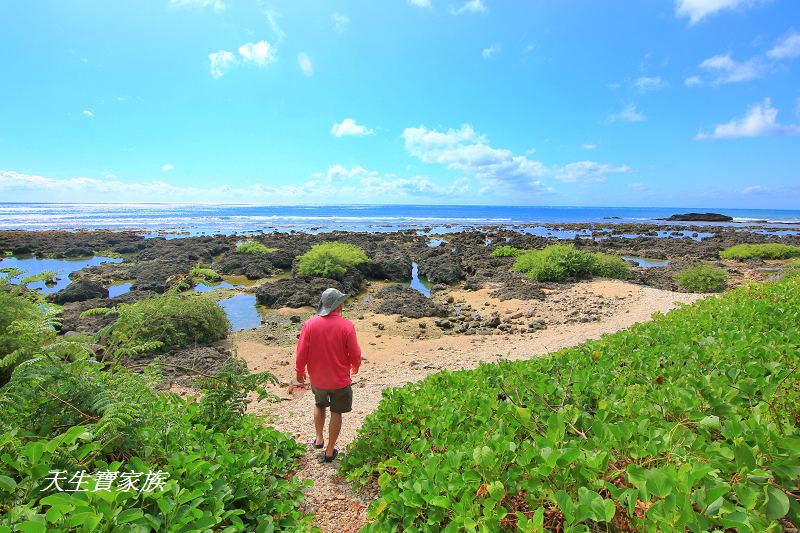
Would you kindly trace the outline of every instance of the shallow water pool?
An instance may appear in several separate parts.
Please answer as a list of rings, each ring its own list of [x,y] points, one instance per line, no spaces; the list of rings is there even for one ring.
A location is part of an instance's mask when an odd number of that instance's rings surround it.
[[[416,290],[425,296],[429,298],[431,294],[430,288],[430,284],[426,278],[420,277],[418,272],[419,268],[417,263],[413,261],[412,266],[412,275],[410,283],[411,288]]]
[[[220,281],[222,282],[212,283],[199,282],[194,288],[194,292],[203,293],[211,292],[215,290],[222,289],[232,289],[236,287],[230,283],[226,281]]]
[[[224,310],[231,325],[230,330],[233,332],[258,328],[262,323],[261,316],[256,307],[256,299],[255,295],[243,294],[238,294],[231,297],[219,301],[218,303]]]
[[[55,293],[67,287],[71,282],[69,275],[84,268],[95,266],[105,263],[120,263],[124,259],[94,256],[90,258],[76,259],[53,259],[32,257],[28,258],[6,257],[0,260],[0,268],[16,268],[25,272],[21,275],[11,279],[11,283],[18,283],[25,277],[39,274],[50,271],[56,272],[56,285],[48,286],[42,281],[29,283],[27,287],[45,294]],[[5,277],[5,273],[0,275]]]
[[[638,257],[623,256],[623,260],[635,262],[640,267],[646,268],[657,267],[664,267],[669,265],[670,261],[668,260],[661,260]]]

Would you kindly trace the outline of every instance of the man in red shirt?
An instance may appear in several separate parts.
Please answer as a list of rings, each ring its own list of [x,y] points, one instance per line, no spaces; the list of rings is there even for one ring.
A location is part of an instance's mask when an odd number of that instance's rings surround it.
[[[334,288],[328,288],[322,294],[316,316],[306,321],[300,335],[296,352],[296,380],[302,386],[305,382],[305,373],[307,367],[312,391],[315,397],[314,421],[316,433],[314,444],[315,448],[322,449],[324,445],[323,432],[326,415],[326,408],[330,407],[329,437],[326,450],[322,459],[326,462],[332,462],[338,453],[335,444],[340,432],[342,423],[342,414],[352,410],[352,399],[351,376],[357,374],[361,363],[361,352],[352,322],[342,317],[341,312],[344,303],[348,296]]]

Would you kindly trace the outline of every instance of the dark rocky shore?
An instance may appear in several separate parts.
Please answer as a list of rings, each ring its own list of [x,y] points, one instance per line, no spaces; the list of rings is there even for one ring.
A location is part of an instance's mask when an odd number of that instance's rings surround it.
[[[495,300],[555,301],[568,284],[538,283],[510,269],[515,258],[490,256],[497,246],[508,245],[524,249],[541,248],[556,242],[571,242],[578,248],[624,256],[665,260],[666,265],[648,268],[633,267],[633,283],[675,291],[674,273],[699,261],[712,261],[726,269],[733,278],[768,276],[771,269],[762,262],[735,263],[719,261],[719,251],[736,244],[777,242],[800,245],[800,235],[767,235],[762,228],[636,224],[597,225],[565,224],[550,228],[555,232],[581,232],[580,236],[563,240],[525,233],[525,228],[509,229],[494,227],[431,236],[412,230],[383,233],[336,232],[313,234],[295,232],[262,234],[251,238],[277,251],[265,255],[240,253],[236,247],[243,237],[226,235],[170,238],[146,238],[130,232],[0,231],[0,250],[6,257],[75,258],[97,255],[120,256],[123,261],[85,268],[70,274],[71,284],[47,298],[63,307],[61,331],[68,334],[94,334],[115,320],[112,315],[82,316],[83,311],[138,301],[180,285],[192,284],[190,271],[197,266],[209,267],[222,275],[253,281],[249,286],[239,285],[236,291],[254,293],[260,305],[273,309],[315,307],[323,289],[334,286],[351,295],[366,294],[358,304],[359,313],[399,316],[398,321],[430,318],[429,328],[443,335],[474,335],[530,333],[548,326],[534,316],[498,316],[453,300],[450,290],[473,291],[486,288]],[[318,243],[336,241],[357,245],[365,251],[370,261],[350,271],[340,280],[296,275],[296,258]],[[214,346],[179,350],[168,354],[166,359],[186,362],[211,373],[227,355],[224,347]],[[265,321],[267,339],[276,339],[298,327],[302,317],[276,315]],[[573,307],[590,306],[585,309],[565,310],[567,321],[595,320],[604,313],[602,301],[570,303]],[[430,298],[409,287],[414,262],[430,287]],[[108,287],[123,282],[131,283],[130,291],[111,300]],[[421,330],[414,335],[423,336],[432,332]],[[282,340],[291,344],[291,335]]]

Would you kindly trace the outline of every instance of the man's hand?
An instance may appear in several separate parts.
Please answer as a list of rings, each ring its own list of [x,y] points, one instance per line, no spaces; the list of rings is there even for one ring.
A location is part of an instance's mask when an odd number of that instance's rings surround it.
[[[305,374],[303,373],[296,373],[296,379],[297,383],[301,386],[305,386]]]
[[[359,368],[351,367],[351,375],[354,375],[358,374]]]

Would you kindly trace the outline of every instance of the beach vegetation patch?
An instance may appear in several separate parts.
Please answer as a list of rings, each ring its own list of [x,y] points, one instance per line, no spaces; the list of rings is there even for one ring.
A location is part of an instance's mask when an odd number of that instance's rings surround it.
[[[727,259],[737,259],[741,260],[748,259],[787,259],[800,257],[800,246],[796,246],[777,243],[769,243],[765,244],[742,244],[733,246],[720,252],[720,257]]]
[[[378,408],[367,417],[341,463],[340,472],[353,483],[376,483],[381,494],[367,509],[371,522],[361,531],[704,531],[721,530],[779,531],[787,524],[800,524],[800,510],[795,497],[800,459],[800,354],[800,329],[786,325],[800,323],[800,280],[785,280],[774,283],[753,284],[680,308],[620,332],[545,356],[519,361],[484,364],[474,370],[443,371],[398,388],[386,388]]]
[[[593,271],[593,275],[601,277],[626,280],[632,278],[632,269],[628,262],[618,256],[597,252],[592,254],[596,260],[596,265]]]
[[[275,248],[268,247],[262,243],[255,241],[246,241],[238,244],[236,248],[236,252],[241,253],[255,255],[265,255],[273,253],[279,249]]]
[[[624,279],[629,279],[631,271],[629,266],[623,259],[605,254],[587,252],[576,249],[572,244],[554,244],[540,250],[530,250],[518,255],[513,267],[514,270],[526,273],[528,277],[534,280],[544,282],[559,282],[586,279],[596,276]]]
[[[222,281],[222,276],[212,269],[203,267],[198,263],[190,272],[191,277],[196,280],[202,280],[212,282],[217,282]]]
[[[335,241],[315,245],[307,252],[297,258],[297,274],[304,276],[317,276],[335,279],[342,279],[348,270],[369,261],[364,250],[354,245]]]
[[[146,353],[161,353],[172,349],[198,344],[206,344],[223,339],[226,335],[230,325],[224,311],[213,299],[201,294],[180,295],[174,290],[168,293],[129,304],[120,305],[117,309],[118,319],[105,330],[101,331],[100,335],[110,335],[109,348],[118,355],[134,355]]]
[[[161,381],[161,366],[149,365],[142,374],[94,360],[90,338],[58,339],[45,313],[34,313],[23,296],[3,291],[1,312],[17,331],[27,333],[16,337],[30,357],[16,368],[0,389],[0,531],[306,531],[311,527],[310,518],[301,509],[304,489],[309,485],[294,476],[303,448],[294,439],[265,425],[262,418],[245,412],[248,396],[270,397],[263,385],[277,381],[270,373],[250,374],[244,361],[231,357],[217,374],[198,380],[202,399],[186,399],[154,389]],[[49,332],[40,337],[30,332]]]
[[[708,293],[721,292],[726,288],[728,281],[728,275],[726,271],[717,267],[706,265],[699,265],[684,269],[673,276],[674,280],[678,283],[679,288],[687,292],[698,293]]]
[[[785,264],[782,270],[783,276],[786,277],[795,278],[800,277],[800,260],[795,260],[789,262]]]
[[[526,252],[525,250],[508,245],[503,245],[496,248],[492,251],[491,256],[496,257],[516,257]]]

